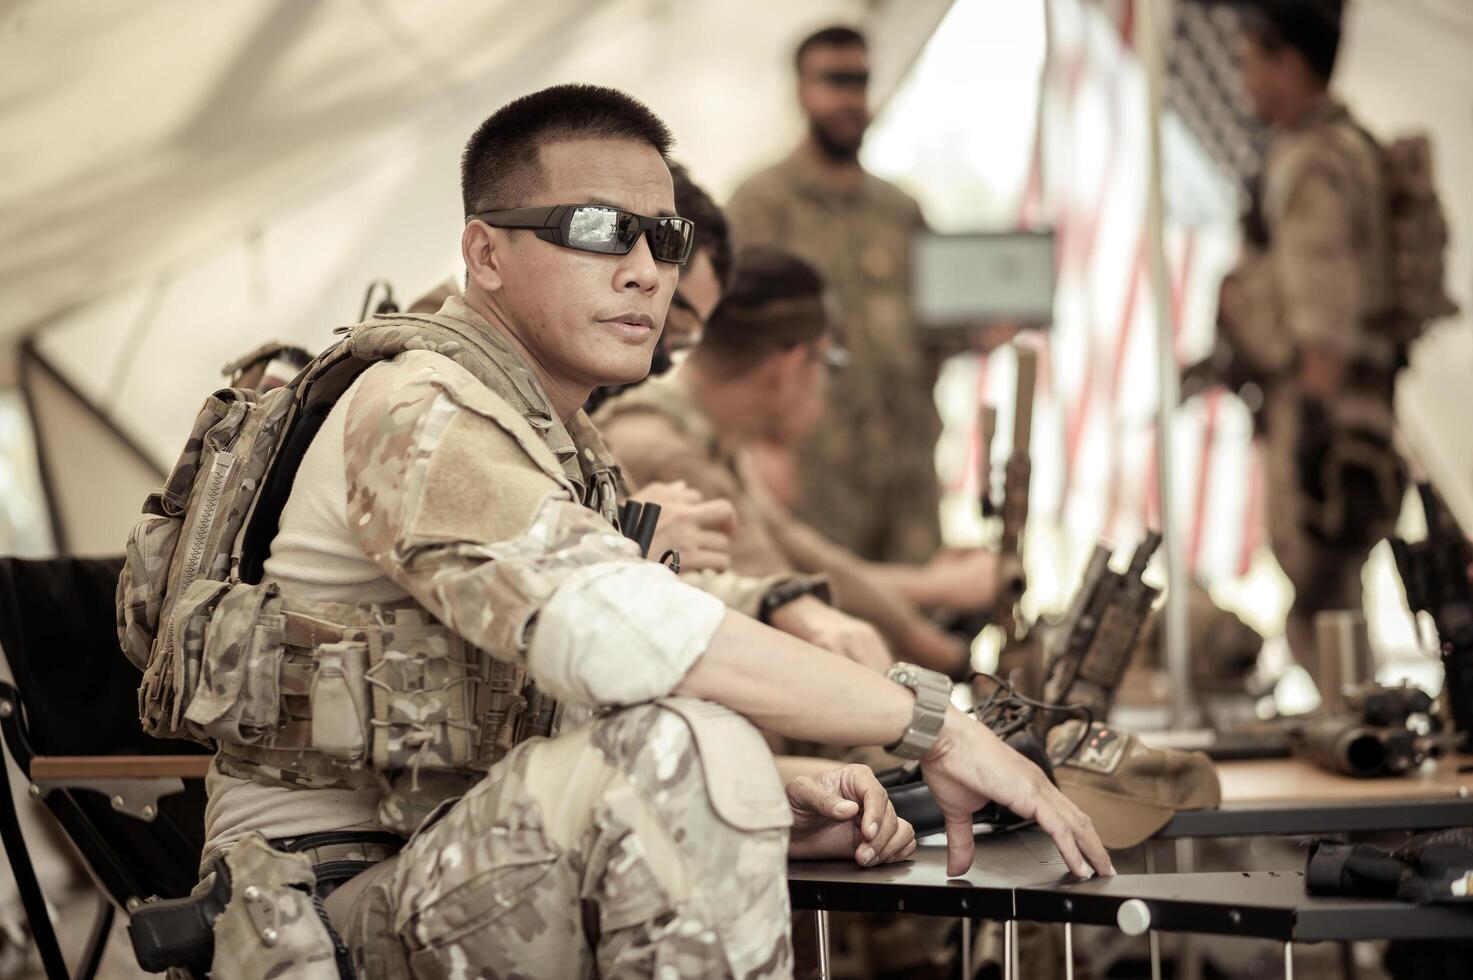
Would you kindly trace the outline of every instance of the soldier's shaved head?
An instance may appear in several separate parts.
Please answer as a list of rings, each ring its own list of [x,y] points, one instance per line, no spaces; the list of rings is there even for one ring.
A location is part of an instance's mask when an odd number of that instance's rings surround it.
[[[539,188],[542,177],[541,147],[560,140],[597,139],[625,139],[646,144],[666,158],[674,140],[668,126],[643,103],[617,90],[593,85],[567,84],[550,87],[514,100],[487,118],[469,139],[462,156],[461,183],[464,213],[469,215],[484,211],[525,206],[526,199]]]

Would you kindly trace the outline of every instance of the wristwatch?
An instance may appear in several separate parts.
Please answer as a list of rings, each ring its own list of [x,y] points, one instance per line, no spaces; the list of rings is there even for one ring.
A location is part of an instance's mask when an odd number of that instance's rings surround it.
[[[903,662],[897,662],[890,666],[886,674],[887,678],[912,690],[916,696],[914,712],[908,727],[899,740],[885,747],[886,751],[901,758],[919,760],[928,753],[936,741],[943,724],[952,693],[952,681],[943,674]]]
[[[771,616],[781,607],[800,598],[810,595],[826,604],[832,605],[832,594],[827,581],[821,577],[811,576],[798,576],[783,582],[769,590],[760,600],[757,618],[762,624],[771,625]]]

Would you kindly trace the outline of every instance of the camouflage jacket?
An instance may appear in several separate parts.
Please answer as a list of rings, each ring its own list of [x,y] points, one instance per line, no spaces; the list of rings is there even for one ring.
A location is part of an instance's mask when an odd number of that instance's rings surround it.
[[[345,341],[361,359],[379,361],[363,373],[347,396],[344,437],[348,521],[368,557],[413,598],[412,608],[368,608],[296,601],[269,582],[234,586],[211,617],[194,716],[219,720],[205,731],[220,741],[220,768],[230,775],[301,786],[381,786],[380,821],[406,833],[441,799],[459,793],[520,739],[555,730],[561,701],[595,707],[643,702],[669,694],[707,644],[723,614],[723,604],[642,558],[615,525],[620,476],[596,431],[581,411],[565,425],[554,412],[539,382],[512,347],[459,298],[451,298],[437,316],[381,316],[350,330]],[[230,712],[196,711],[219,691],[232,693]],[[260,716],[243,725],[241,703],[258,704]],[[260,641],[269,626],[274,642]]]
[[[1251,372],[1269,380],[1291,373],[1299,348],[1310,346],[1333,351],[1352,363],[1389,367],[1396,352],[1372,325],[1388,304],[1388,241],[1385,195],[1378,151],[1341,104],[1326,99],[1296,124],[1277,131],[1266,160],[1260,199],[1266,243],[1245,243],[1241,259],[1223,285],[1221,323],[1229,341]]]
[[[837,299],[840,312],[840,338],[851,354],[851,363],[831,387],[831,410],[847,424],[858,415],[888,416],[903,426],[912,412],[928,418],[933,414],[925,360],[919,348],[910,306],[910,251],[912,235],[926,227],[918,204],[897,187],[867,173],[859,190],[844,191],[824,182],[800,148],[783,161],[750,177],[735,191],[726,209],[739,245],[769,245],[785,249],[815,266]]]
[[[820,173],[804,147],[789,158],[751,177],[735,192],[727,209],[738,245],[768,245],[786,250],[809,262],[821,274],[839,308],[834,338],[850,350],[850,364],[830,381],[826,414],[797,452],[800,495],[791,503],[795,512],[828,539],[871,561],[927,561],[940,543],[939,494],[933,450],[941,428],[933,396],[940,351],[922,347],[911,310],[911,238],[925,226],[918,204],[897,188],[867,173],[855,189],[837,188]]]

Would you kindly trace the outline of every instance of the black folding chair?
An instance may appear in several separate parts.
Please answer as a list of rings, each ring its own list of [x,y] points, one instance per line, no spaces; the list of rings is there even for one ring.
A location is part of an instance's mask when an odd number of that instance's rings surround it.
[[[204,774],[209,763],[208,749],[193,743],[157,740],[142,732],[137,715],[138,672],[120,652],[115,631],[114,593],[122,559],[60,559],[39,561],[0,558],[0,642],[15,678],[15,687],[0,682],[0,730],[7,750],[30,782],[30,794],[45,804],[75,848],[103,895],[94,925],[75,972],[67,972],[17,817],[4,765],[0,765],[0,833],[48,980],[91,980],[101,960],[116,909],[130,910],[151,897],[175,898],[187,895],[197,880],[197,866],[203,842]]]

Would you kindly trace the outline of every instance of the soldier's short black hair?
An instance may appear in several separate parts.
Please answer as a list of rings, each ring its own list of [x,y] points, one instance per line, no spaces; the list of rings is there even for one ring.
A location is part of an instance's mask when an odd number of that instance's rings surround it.
[[[804,57],[812,48],[821,46],[834,47],[854,47],[867,48],[867,41],[863,34],[851,27],[844,25],[833,25],[814,32],[803,39],[795,50],[794,61],[795,68],[801,73]]]
[[[738,252],[733,280],[710,318],[693,356],[705,361],[716,360],[729,376],[740,376],[753,369],[771,354],[822,338],[831,328],[824,310],[825,283],[819,273],[805,261],[779,248],[752,245]]]
[[[729,284],[733,266],[733,253],[729,225],[724,213],[707,192],[693,181],[685,167],[672,161],[669,166],[673,180],[676,214],[693,222],[695,227],[692,255],[705,250],[723,292]]]
[[[541,176],[540,146],[558,140],[594,138],[625,139],[646,143],[666,157],[674,141],[668,126],[643,103],[620,91],[595,85],[563,84],[541,90],[511,101],[486,119],[469,139],[462,156],[461,185],[465,216],[485,211],[525,206],[527,198],[536,190]]]
[[[1321,82],[1328,83],[1333,73],[1340,45],[1343,0],[1254,0],[1240,9],[1241,30],[1267,51],[1278,51],[1288,46],[1301,54],[1311,70]]]

